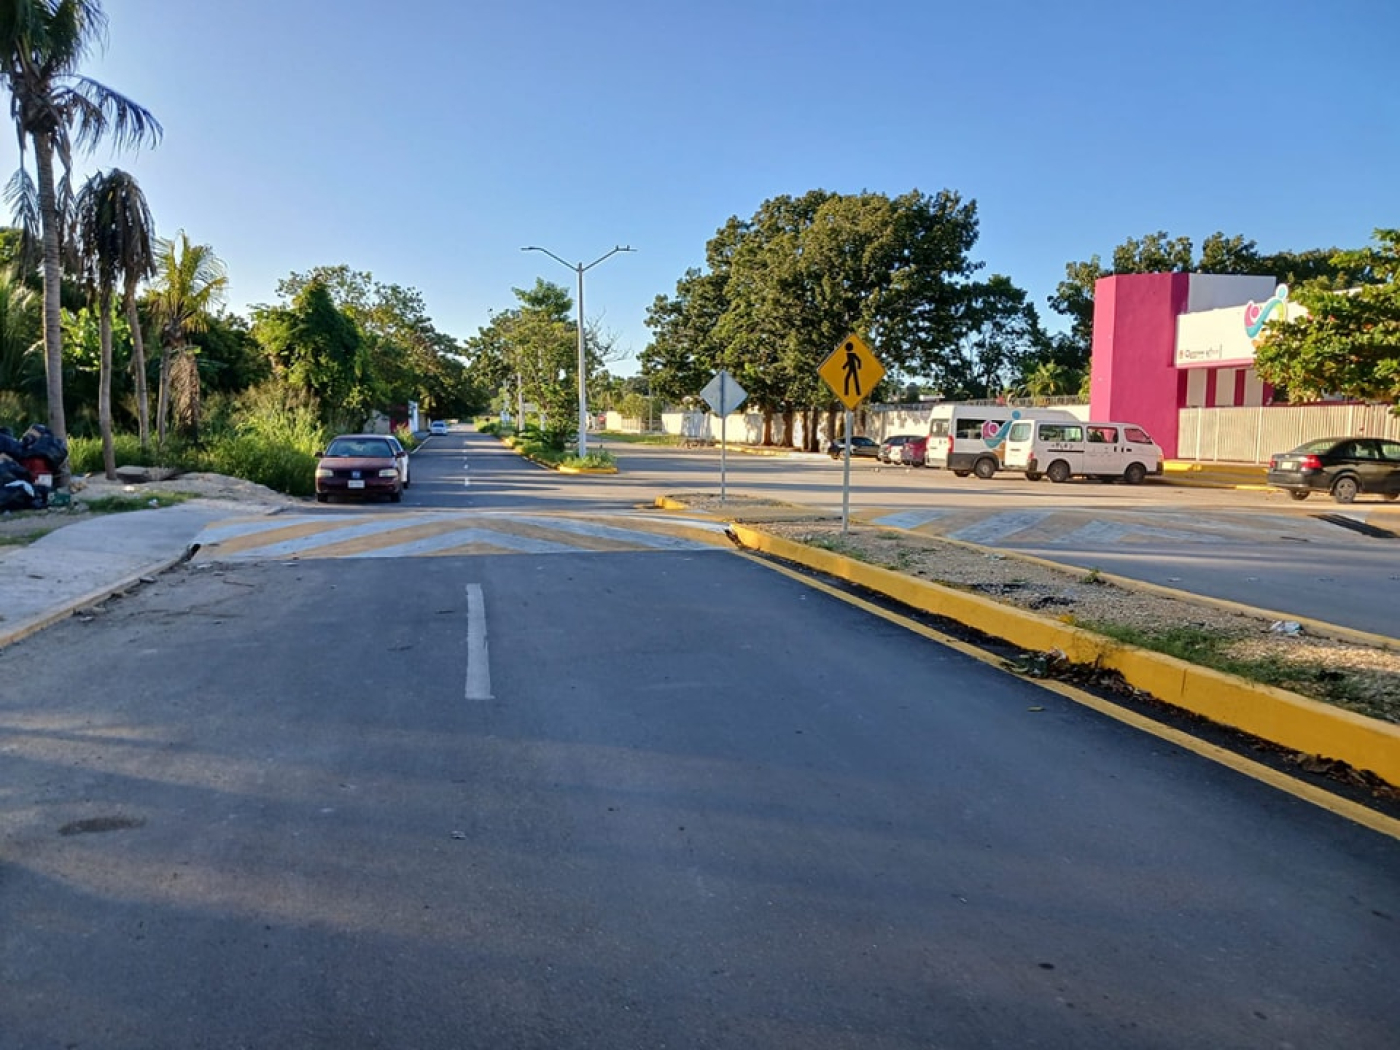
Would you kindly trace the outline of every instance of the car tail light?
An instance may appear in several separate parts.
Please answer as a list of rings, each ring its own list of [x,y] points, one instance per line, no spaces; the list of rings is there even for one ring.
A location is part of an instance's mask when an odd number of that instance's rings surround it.
[[[1323,464],[1320,458],[1315,455],[1306,455],[1300,461],[1300,468],[1303,470],[1323,470]]]
[[[954,451],[955,445],[955,435],[950,431],[947,441],[947,455],[950,460]]]

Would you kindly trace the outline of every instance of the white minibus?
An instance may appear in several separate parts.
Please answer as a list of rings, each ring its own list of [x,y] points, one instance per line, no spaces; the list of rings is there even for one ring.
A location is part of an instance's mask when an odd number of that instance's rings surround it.
[[[1141,426],[1131,423],[1025,420],[1012,423],[1005,444],[1005,468],[1024,471],[1026,478],[1033,481],[1044,476],[1059,484],[1075,475],[1111,479],[1121,478],[1130,484],[1138,484],[1148,475],[1162,475],[1164,453]]]
[[[962,478],[971,473],[982,479],[990,479],[1003,465],[1005,439],[1010,428],[1016,421],[1034,419],[1058,419],[1073,422],[1076,418],[1071,412],[1057,409],[1015,408],[999,405],[973,405],[957,403],[945,403],[933,407],[929,422],[925,466],[949,470]]]

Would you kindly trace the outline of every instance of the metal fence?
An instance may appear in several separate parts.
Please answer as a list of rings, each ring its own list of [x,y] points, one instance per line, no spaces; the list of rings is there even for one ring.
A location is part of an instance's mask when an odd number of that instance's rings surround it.
[[[1272,453],[1289,450],[1311,439],[1330,436],[1365,435],[1400,440],[1400,416],[1393,415],[1389,405],[1328,404],[1324,405],[1213,408],[1187,408],[1179,410],[1179,426],[1176,458],[1185,460],[1264,464]]]

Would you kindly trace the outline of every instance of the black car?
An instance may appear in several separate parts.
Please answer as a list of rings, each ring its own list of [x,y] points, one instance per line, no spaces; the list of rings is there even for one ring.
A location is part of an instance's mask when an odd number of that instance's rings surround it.
[[[1360,493],[1380,494],[1386,500],[1400,499],[1400,441],[1360,437],[1331,437],[1310,441],[1290,451],[1271,456],[1267,479],[1268,484],[1288,491],[1294,500],[1305,500],[1313,491],[1328,492],[1338,503],[1350,503]]]
[[[880,445],[871,438],[859,435],[850,438],[850,449],[852,457],[878,457]],[[827,451],[831,458],[838,459],[842,456],[846,442],[844,438],[829,443]]]

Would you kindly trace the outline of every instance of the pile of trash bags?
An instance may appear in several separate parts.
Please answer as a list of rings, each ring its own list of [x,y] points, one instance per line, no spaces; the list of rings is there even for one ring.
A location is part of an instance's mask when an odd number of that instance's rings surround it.
[[[0,426],[0,511],[13,510],[41,509],[47,506],[50,496],[60,480],[68,458],[67,444],[44,425],[34,424],[28,428],[20,438],[16,438],[8,427]]]

